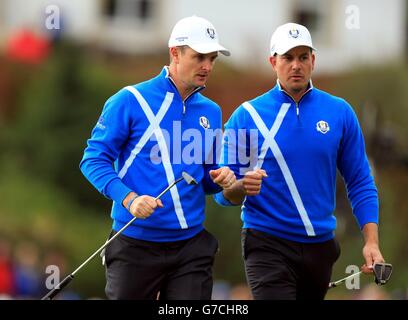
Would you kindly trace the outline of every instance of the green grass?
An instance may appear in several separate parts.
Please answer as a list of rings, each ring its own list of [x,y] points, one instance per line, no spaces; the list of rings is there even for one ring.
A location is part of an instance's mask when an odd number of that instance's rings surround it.
[[[0,213],[2,222],[0,226],[0,234],[11,240],[14,245],[26,240],[37,245],[41,254],[39,269],[45,276],[45,267],[44,263],[48,252],[58,251],[66,257],[67,264],[62,272],[70,273],[98,248],[104,243],[110,231],[111,220],[108,212],[96,213],[75,204],[67,195],[53,187],[20,172],[16,168],[9,164],[6,169],[0,183],[0,192],[2,199],[0,206]],[[83,296],[103,296],[104,276],[104,271],[99,258],[95,259],[80,271],[70,287],[77,291]],[[61,280],[66,275],[61,273]]]

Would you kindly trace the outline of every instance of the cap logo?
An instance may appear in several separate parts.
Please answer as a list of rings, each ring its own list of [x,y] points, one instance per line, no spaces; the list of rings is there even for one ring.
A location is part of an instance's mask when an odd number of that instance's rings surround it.
[[[215,30],[212,28],[207,28],[206,30],[206,34],[212,39],[216,38],[215,37]]]
[[[210,128],[210,124],[208,119],[206,117],[202,116],[201,116],[199,120],[200,125],[205,129],[209,129]]]
[[[174,39],[179,42],[183,42],[189,39],[188,38],[187,36],[186,36],[181,36]]]
[[[292,28],[289,32],[289,34],[292,38],[296,38],[294,39],[298,38],[300,33],[298,29],[293,28],[293,30]]]
[[[330,128],[328,123],[324,121],[320,121],[318,122],[317,122],[316,126],[316,130],[324,134],[326,134],[329,130],[330,132]]]

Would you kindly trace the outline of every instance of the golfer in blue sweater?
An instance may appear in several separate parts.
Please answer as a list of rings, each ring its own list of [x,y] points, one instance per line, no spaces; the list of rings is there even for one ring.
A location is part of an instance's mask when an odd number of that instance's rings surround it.
[[[255,299],[323,299],[327,291],[333,265],[340,255],[339,243],[334,239],[334,231],[336,227],[335,204],[336,168],[344,179],[354,214],[364,236],[365,244],[363,250],[364,263],[363,272],[370,272],[374,263],[384,261],[378,244],[378,197],[366,154],[363,136],[356,116],[351,106],[344,100],[312,87],[311,76],[316,61],[310,33],[303,25],[288,23],[277,28],[272,37],[270,62],[277,75],[277,83],[274,88],[260,96],[239,106],[225,125],[223,162],[229,165],[239,179],[231,188],[217,194],[215,198],[222,205],[242,205],[242,218],[243,222],[242,243],[247,279]]]
[[[200,93],[210,75],[219,52],[229,56],[229,51],[219,44],[218,35],[213,25],[203,18],[192,16],[180,20],[174,27],[169,40],[170,65],[164,67],[158,75],[149,80],[123,89],[108,99],[89,140],[80,166],[83,173],[100,192],[113,201],[111,215],[113,220],[112,235],[126,225],[134,216],[138,218],[107,246],[105,254],[106,268],[106,296],[111,299],[210,299],[212,291],[212,269],[219,242],[203,228],[205,216],[205,195],[218,192],[235,183],[235,174],[227,167],[219,167],[217,141],[221,133],[221,109],[217,104]],[[197,181],[197,185],[192,186],[183,181],[173,187],[159,200],[154,200],[166,187],[182,176],[184,170]]]

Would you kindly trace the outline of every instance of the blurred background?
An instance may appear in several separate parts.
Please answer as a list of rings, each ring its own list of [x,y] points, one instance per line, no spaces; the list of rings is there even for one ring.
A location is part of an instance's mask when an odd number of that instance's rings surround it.
[[[45,286],[56,275],[49,266],[57,265],[61,279],[71,272],[104,242],[111,230],[110,201],[99,194],[81,174],[78,168],[86,142],[107,98],[123,87],[155,76],[168,61],[167,42],[171,29],[178,19],[194,14],[207,18],[215,25],[223,45],[232,51],[231,58],[220,56],[204,93],[222,106],[224,122],[238,105],[272,88],[276,80],[268,63],[270,37],[277,26],[289,21],[305,24],[312,34],[317,53],[313,83],[317,87],[344,98],[353,105],[365,134],[366,146],[380,195],[380,239],[382,252],[386,260],[394,265],[394,275],[385,287],[375,286],[372,276],[361,276],[359,290],[349,290],[344,286],[330,290],[326,299],[408,299],[408,197],[404,194],[408,189],[408,8],[406,0],[375,1],[363,0],[250,0],[201,1],[185,0],[0,0],[0,299],[37,299],[48,291]],[[208,197],[206,226],[219,240],[220,248],[215,265],[214,299],[250,299],[241,256],[240,241],[240,208],[220,208]],[[333,281],[346,276],[346,266],[363,264],[361,252],[363,240],[350,208],[343,182],[339,175],[337,193],[337,236],[343,252],[334,269]],[[58,298],[63,299],[104,299],[104,269],[97,257],[76,275],[75,279]]]

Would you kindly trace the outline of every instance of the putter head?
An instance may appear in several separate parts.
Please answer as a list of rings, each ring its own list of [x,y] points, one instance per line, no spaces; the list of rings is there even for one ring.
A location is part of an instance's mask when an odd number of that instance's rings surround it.
[[[373,266],[373,271],[375,276],[375,280],[376,284],[381,285],[382,285],[386,284],[389,280],[392,273],[392,268],[393,270],[392,264],[386,263],[375,263]]]
[[[184,171],[183,170],[182,175],[183,179],[187,182],[188,185],[192,184],[196,185],[197,183],[197,181],[190,175]]]

